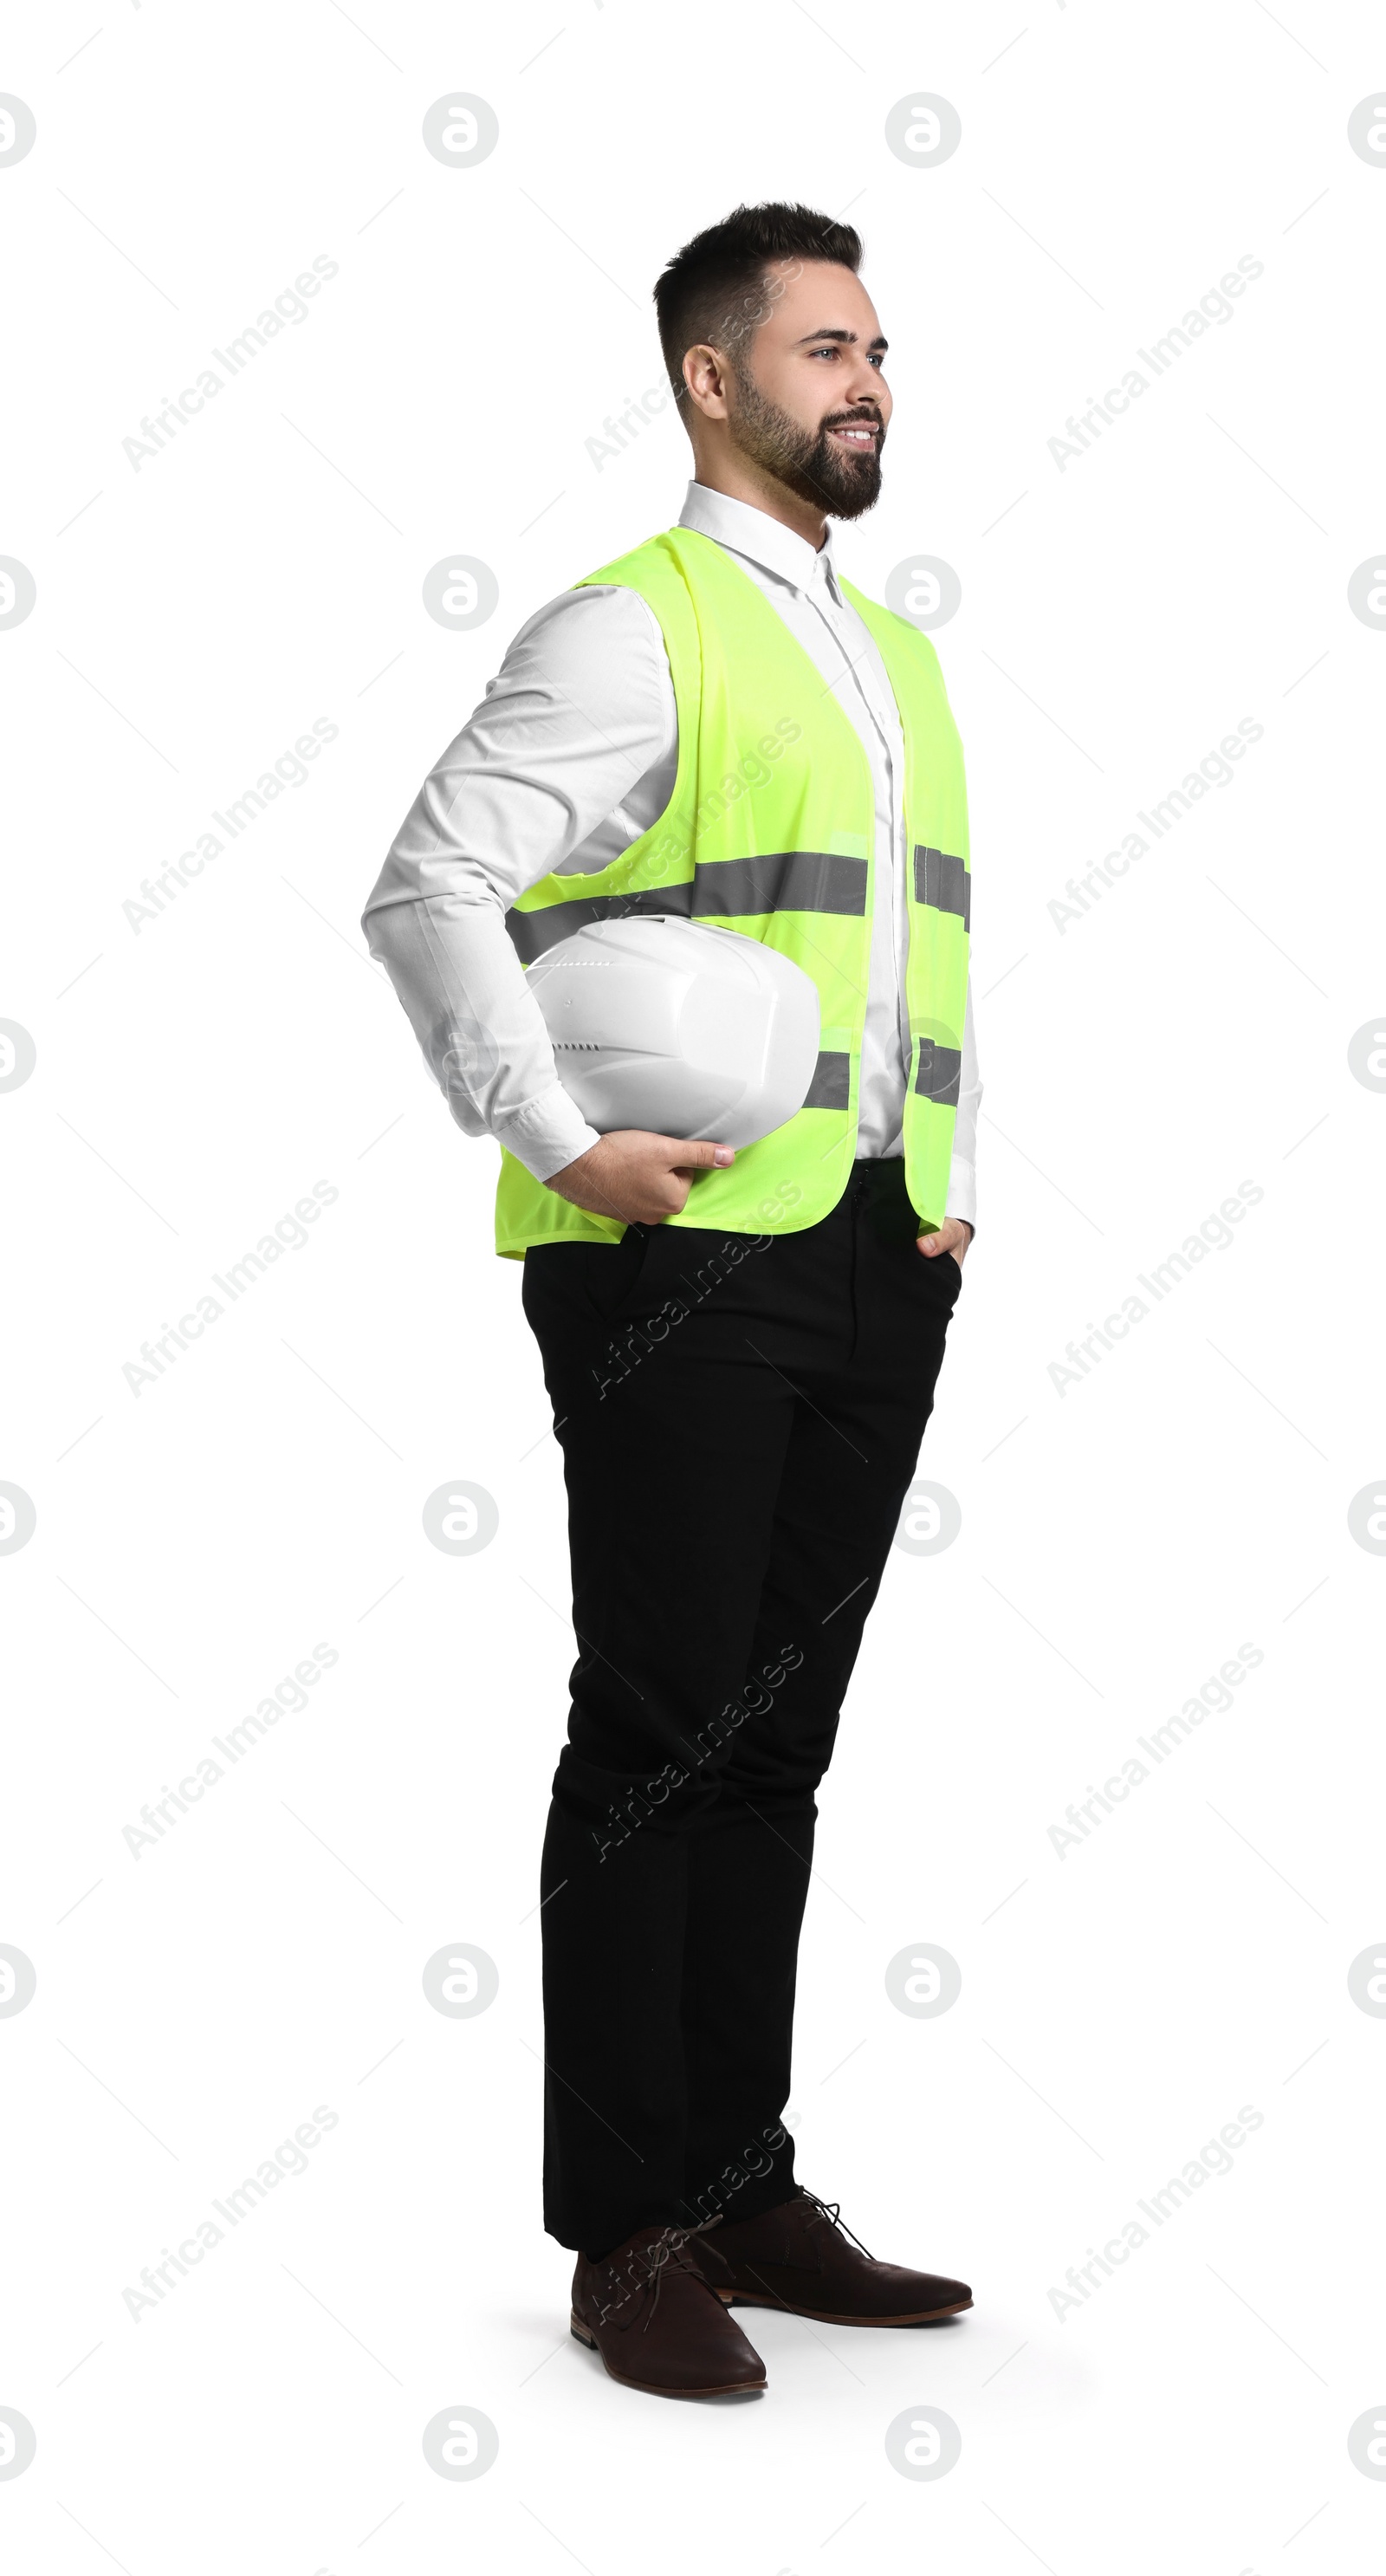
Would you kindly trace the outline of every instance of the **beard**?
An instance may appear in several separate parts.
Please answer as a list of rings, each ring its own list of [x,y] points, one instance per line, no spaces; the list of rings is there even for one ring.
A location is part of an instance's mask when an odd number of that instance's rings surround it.
[[[735,409],[728,414],[732,445],[804,501],[827,515],[851,521],[871,509],[879,497],[882,481],[881,458],[885,429],[875,413],[840,414],[838,427],[855,417],[877,420],[879,433],[873,449],[855,455],[835,444],[830,436],[831,420],[810,431],[765,396],[743,369],[732,369],[737,390]]]

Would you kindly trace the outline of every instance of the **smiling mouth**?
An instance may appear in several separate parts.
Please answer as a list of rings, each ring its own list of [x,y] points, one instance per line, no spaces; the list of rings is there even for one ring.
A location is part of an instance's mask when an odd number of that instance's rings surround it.
[[[881,434],[880,423],[861,421],[833,427],[829,435],[855,453],[874,453]]]

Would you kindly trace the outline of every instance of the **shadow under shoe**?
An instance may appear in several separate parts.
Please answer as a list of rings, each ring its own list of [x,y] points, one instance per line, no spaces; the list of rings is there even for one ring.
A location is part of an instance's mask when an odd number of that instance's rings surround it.
[[[964,2282],[875,2261],[842,2224],[838,2205],[806,2192],[752,2219],[725,2222],[712,2234],[700,2234],[690,2242],[689,2253],[720,2300],[774,2308],[827,2323],[869,2326],[901,2326],[936,2322],[972,2307],[972,2291]]]
[[[597,2262],[579,2254],[573,2279],[571,2333],[599,2354],[609,2376],[644,2393],[690,2398],[763,2391],[766,2383],[764,2363],[690,2256],[684,2230],[646,2225]]]

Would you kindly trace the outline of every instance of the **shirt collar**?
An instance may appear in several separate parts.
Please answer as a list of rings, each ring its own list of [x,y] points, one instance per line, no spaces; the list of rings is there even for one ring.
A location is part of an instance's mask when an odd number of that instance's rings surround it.
[[[832,553],[832,530],[829,526],[821,550],[761,509],[694,481],[690,482],[678,524],[702,533],[730,550],[750,558],[802,592],[823,581],[836,594],[836,570]]]

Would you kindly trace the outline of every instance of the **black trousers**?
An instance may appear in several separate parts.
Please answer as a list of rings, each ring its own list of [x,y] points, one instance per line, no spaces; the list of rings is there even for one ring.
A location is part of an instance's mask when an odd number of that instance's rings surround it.
[[[831,1756],[840,1707],[917,1460],[961,1275],[952,1255],[921,1256],[900,1160],[860,1161],[839,1205],[815,1226],[773,1239],[672,1226],[630,1227],[618,1245],[552,1244],[526,1253],[523,1305],[539,1343],[566,1469],[577,1645],[568,1740],[557,1765],[541,1875],[546,2041],[545,2226],[562,2243],[599,2257],[644,2222],[696,2224],[722,2207],[740,2219],[793,2193],[793,2142],[778,2122],[789,2092],[797,1944],[810,1870],[818,1784]]]

